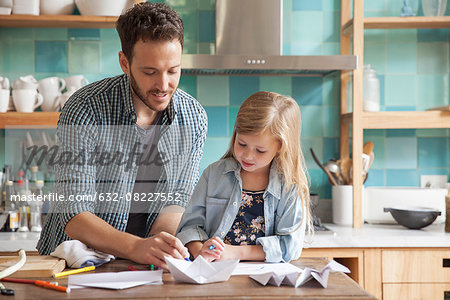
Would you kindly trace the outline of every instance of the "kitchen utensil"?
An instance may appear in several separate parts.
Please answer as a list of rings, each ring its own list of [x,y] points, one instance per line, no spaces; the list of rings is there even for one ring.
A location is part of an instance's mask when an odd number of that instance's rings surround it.
[[[47,255],[42,256],[27,256],[25,264],[19,270],[14,273],[14,278],[30,278],[34,277],[36,278],[51,277],[55,274],[60,272],[64,270],[66,264],[65,260]],[[0,270],[4,269],[14,264],[17,260],[17,256],[0,256]]]
[[[336,181],[339,185],[343,184],[340,167],[338,163],[334,160],[329,160],[324,164],[324,168],[328,170],[333,176]]]
[[[82,15],[86,15],[109,16],[119,16],[125,9],[129,7],[130,3],[128,0],[117,0],[113,1],[109,0],[74,0],[81,14]]]
[[[352,183],[350,175],[350,172],[352,164],[352,159],[348,158],[345,158],[339,161],[340,163],[341,173],[344,179],[344,184],[348,184],[347,185]]]
[[[310,148],[310,151],[312,155],[314,160],[319,167],[326,173],[332,185],[337,185],[337,183],[332,174],[326,169],[324,167],[317,158],[312,148]]]
[[[426,207],[399,206],[398,206],[388,208],[384,208],[384,212],[390,212],[392,216],[399,224],[404,226],[410,229],[419,229],[427,226],[433,223],[437,217],[441,215],[441,212],[435,209]]]
[[[447,4],[447,0],[422,0],[422,5],[423,11],[425,16],[444,16],[444,15],[446,11]]]

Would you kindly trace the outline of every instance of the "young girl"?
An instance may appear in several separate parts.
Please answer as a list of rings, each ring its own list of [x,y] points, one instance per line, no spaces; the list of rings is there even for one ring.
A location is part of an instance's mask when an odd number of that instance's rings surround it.
[[[308,182],[305,172],[305,164],[300,145],[300,108],[293,99],[271,92],[258,92],[246,99],[239,110],[235,124],[230,146],[223,158],[207,167],[200,178],[180,223],[177,236],[195,258],[200,254],[209,261],[230,259],[251,260],[264,260],[268,262],[286,262],[297,259],[301,254],[305,232],[305,223],[310,223]]]

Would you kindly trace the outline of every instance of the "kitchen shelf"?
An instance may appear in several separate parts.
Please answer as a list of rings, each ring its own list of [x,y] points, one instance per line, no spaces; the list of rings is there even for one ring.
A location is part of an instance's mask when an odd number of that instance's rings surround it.
[[[363,129],[398,129],[439,128],[450,128],[450,111],[396,111],[392,112],[361,112],[361,124]],[[352,124],[353,120],[353,113],[347,113],[342,115],[341,116],[341,122],[348,125]]]
[[[59,117],[60,112],[35,112],[31,113],[9,112],[4,113],[0,113],[0,128],[5,128],[8,126],[38,126],[42,128],[55,128]]]
[[[63,15],[41,15],[37,16],[31,15],[0,15],[0,27],[44,27],[49,28],[53,27],[78,28],[114,28],[118,17],[100,16]]]
[[[438,108],[443,110],[384,112],[364,112],[362,104],[363,92],[364,39],[364,32],[368,29],[427,29],[450,28],[450,16],[436,17],[376,17],[364,18],[364,10],[363,1],[341,0],[341,55],[353,55],[358,57],[358,67],[352,71],[352,77],[349,71],[342,70],[341,75],[340,104],[340,159],[348,158],[352,152],[353,161],[352,175],[353,181],[353,227],[358,228],[363,226],[362,205],[362,152],[364,140],[364,129],[403,129],[426,128],[450,128],[450,112],[444,108]],[[352,102],[353,112],[349,112],[347,104],[347,83],[351,83],[353,97]],[[350,11],[353,4],[353,17]],[[352,145],[350,150],[350,136],[352,140]]]
[[[415,16],[413,17],[372,17],[363,19],[363,23],[364,29],[431,29],[446,28],[450,28],[450,16],[434,17]],[[347,35],[352,33],[353,29],[353,18],[344,24],[342,28],[343,33]]]

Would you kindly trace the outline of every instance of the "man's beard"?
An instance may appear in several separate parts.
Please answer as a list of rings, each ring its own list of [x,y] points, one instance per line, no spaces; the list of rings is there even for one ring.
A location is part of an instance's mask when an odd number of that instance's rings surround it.
[[[151,105],[147,99],[142,91],[137,84],[137,83],[130,69],[130,81],[132,92],[133,93],[150,109],[153,111],[160,111]],[[169,92],[168,91],[152,90],[148,92],[151,93],[161,93],[161,92],[169,94]],[[163,111],[165,109],[164,107]]]

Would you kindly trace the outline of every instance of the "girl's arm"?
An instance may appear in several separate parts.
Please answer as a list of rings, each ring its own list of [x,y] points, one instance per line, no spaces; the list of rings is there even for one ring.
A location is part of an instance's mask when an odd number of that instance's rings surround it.
[[[235,259],[244,260],[261,261],[265,260],[266,255],[261,245],[244,245],[238,246],[230,245],[226,245],[222,255],[219,260],[226,260]]]
[[[287,262],[297,259],[300,255],[303,247],[303,242],[305,234],[306,222],[306,212],[302,215],[304,210],[301,200],[300,195],[298,195],[296,185],[287,193],[283,193],[275,213],[276,215],[271,217],[275,220],[274,235],[272,236],[261,237],[256,240],[257,244],[262,245],[265,255],[265,262],[278,262],[282,261]]]

